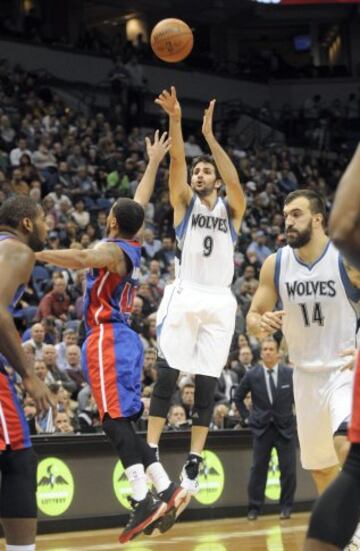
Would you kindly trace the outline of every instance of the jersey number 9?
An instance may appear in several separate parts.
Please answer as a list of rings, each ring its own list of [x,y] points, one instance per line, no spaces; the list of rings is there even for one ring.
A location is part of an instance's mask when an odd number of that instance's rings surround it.
[[[211,255],[213,248],[213,239],[211,236],[207,236],[204,238],[203,245],[203,256],[208,257]]]

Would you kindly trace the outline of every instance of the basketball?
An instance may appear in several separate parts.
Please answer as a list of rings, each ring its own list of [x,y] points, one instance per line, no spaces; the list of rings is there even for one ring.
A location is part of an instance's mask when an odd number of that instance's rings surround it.
[[[152,49],[156,56],[163,61],[170,63],[175,63],[183,60],[191,53],[193,46],[193,33],[189,26],[182,20],[173,18],[170,18],[159,21],[155,26],[152,31],[150,40]]]

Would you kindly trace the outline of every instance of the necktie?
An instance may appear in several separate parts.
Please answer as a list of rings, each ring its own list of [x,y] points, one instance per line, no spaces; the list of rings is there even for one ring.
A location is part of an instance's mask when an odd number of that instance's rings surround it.
[[[272,405],[274,401],[276,396],[276,387],[274,377],[273,375],[274,371],[273,369],[268,369],[268,370],[270,389],[271,398],[270,401]]]

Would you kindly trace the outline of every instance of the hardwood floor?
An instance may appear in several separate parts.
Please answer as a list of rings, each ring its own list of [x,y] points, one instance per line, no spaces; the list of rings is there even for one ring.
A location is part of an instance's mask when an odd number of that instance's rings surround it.
[[[277,516],[267,516],[261,517],[256,521],[250,522],[243,518],[235,519],[227,519],[185,523],[178,523],[167,534],[149,538],[142,536],[130,543],[122,546],[118,543],[118,536],[121,530],[108,530],[55,534],[39,536],[37,540],[37,551],[109,551],[117,549],[123,549],[127,551],[177,551],[301,551],[308,521],[308,514],[294,514],[290,520],[280,522]]]

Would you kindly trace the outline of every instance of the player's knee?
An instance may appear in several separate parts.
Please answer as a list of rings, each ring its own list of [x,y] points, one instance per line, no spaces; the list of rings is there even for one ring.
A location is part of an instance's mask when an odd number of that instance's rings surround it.
[[[176,389],[176,387],[179,371],[169,367],[166,363],[161,361],[158,365],[158,375],[157,380],[154,386],[153,392],[150,405],[150,416],[166,418],[169,408],[171,399]]]
[[[11,465],[11,470],[4,469],[1,488],[1,518],[28,519],[37,518],[36,489],[36,479],[38,458],[31,447],[26,449],[12,452]]]
[[[195,390],[194,411],[192,417],[193,426],[201,426],[208,427],[212,417],[214,402],[215,387],[217,382],[217,378],[203,375],[196,375],[195,380]]]

